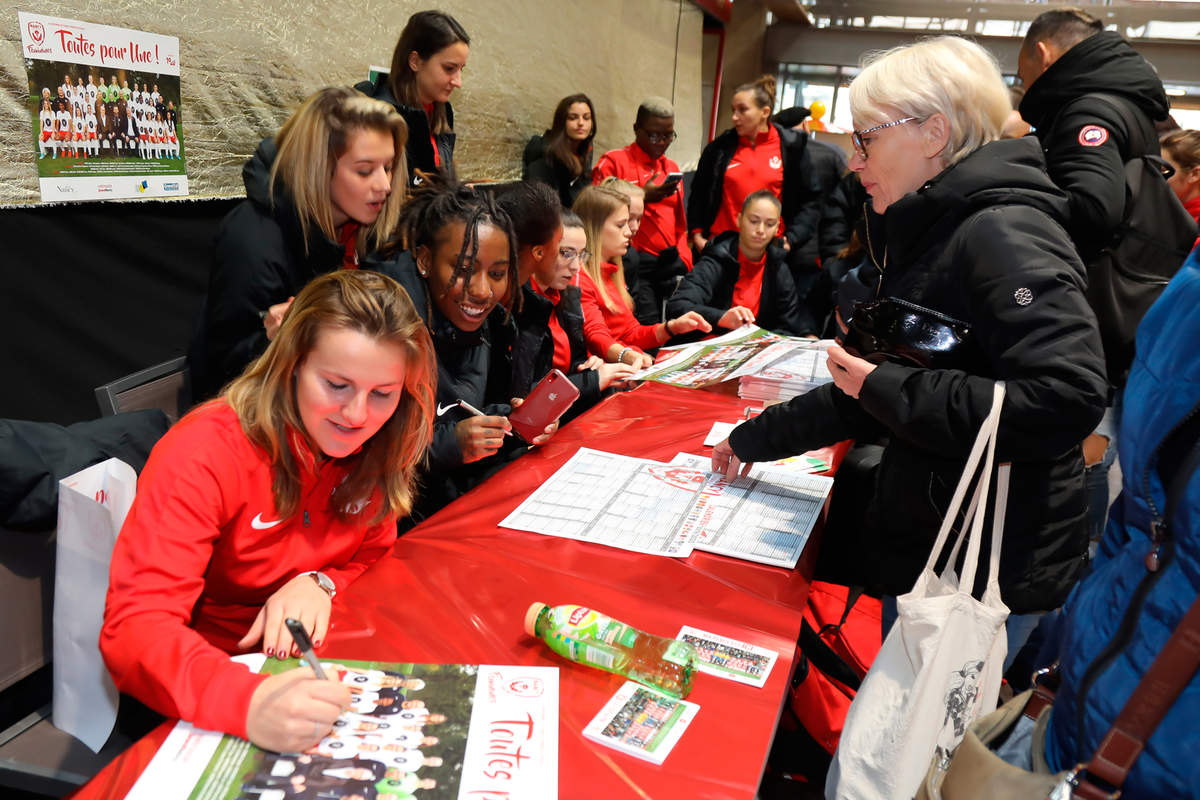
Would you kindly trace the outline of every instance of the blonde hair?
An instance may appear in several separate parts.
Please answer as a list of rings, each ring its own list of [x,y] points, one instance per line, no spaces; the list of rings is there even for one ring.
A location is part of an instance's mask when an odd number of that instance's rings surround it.
[[[870,55],[864,60],[863,70],[850,84],[850,101],[855,127],[862,129],[907,116],[923,121],[936,114],[944,115],[948,123],[948,141],[941,155],[944,166],[954,164],[983,145],[999,139],[1004,124],[1013,107],[995,58],[981,46],[960,37],[941,36]]]
[[[572,210],[581,219],[587,242],[587,248],[592,254],[583,267],[595,284],[601,301],[609,311],[620,311],[619,306],[609,295],[605,287],[601,267],[601,247],[603,226],[612,214],[623,207],[628,210],[630,203],[629,196],[612,185],[599,186],[593,185],[584,188],[573,203]],[[626,285],[622,259],[617,255],[615,262],[617,268],[614,278],[619,291],[626,304],[632,309],[633,302]]]
[[[607,176],[598,185],[604,187],[612,188],[624,194],[631,199],[635,196],[645,198],[645,190],[643,187],[615,176]]]
[[[270,190],[272,202],[278,187],[286,191],[296,207],[307,250],[310,227],[314,225],[331,241],[337,241],[329,186],[337,161],[347,151],[353,135],[364,130],[377,131],[391,137],[394,147],[391,178],[391,191],[374,223],[357,231],[356,248],[360,256],[383,245],[395,230],[408,183],[405,149],[408,133],[405,121],[390,104],[373,99],[347,87],[327,87],[309,96],[284,124],[275,136],[277,154],[270,171]]]
[[[314,454],[320,452],[302,422],[296,399],[295,374],[306,357],[315,348],[320,331],[332,328],[354,330],[374,340],[401,345],[406,357],[405,383],[395,412],[358,452],[341,460],[350,464],[347,476],[329,498],[329,507],[345,518],[363,502],[380,501],[371,524],[379,523],[390,515],[403,516],[413,507],[415,474],[431,441],[437,373],[432,341],[408,294],[391,278],[365,270],[337,270],[314,278],[299,293],[266,351],[226,388],[221,397],[233,408],[247,437],[270,456],[276,511],[284,518],[296,512],[300,499],[300,468],[288,439],[293,435],[302,438]]]

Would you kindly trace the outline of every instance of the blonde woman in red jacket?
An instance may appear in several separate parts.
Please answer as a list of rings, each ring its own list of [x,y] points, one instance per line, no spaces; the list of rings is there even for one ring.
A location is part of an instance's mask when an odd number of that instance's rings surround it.
[[[582,190],[572,208],[583,223],[590,255],[578,277],[585,322],[585,334],[589,351],[609,362],[621,362],[643,369],[654,362],[647,352],[667,343],[672,337],[695,331],[710,332],[712,326],[693,310],[663,323],[643,325],[634,316],[632,299],[626,285],[621,258],[627,251],[632,235],[630,227],[630,200],[628,195],[611,186],[589,186]]]
[[[300,292],[267,350],[216,399],[190,412],[157,443],[139,480],[138,493],[114,549],[100,648],[118,688],[164,714],[246,738],[267,750],[301,751],[319,742],[351,699],[345,687],[316,679],[306,667],[273,676],[254,674],[228,656],[257,650],[282,659],[295,650],[283,621],[290,616],[303,622],[318,649],[328,632],[334,597],[388,550],[396,538],[396,520],[412,506],[414,473],[431,438],[436,374],[431,341],[407,294],[393,280],[368,271],[340,270],[315,278]]]

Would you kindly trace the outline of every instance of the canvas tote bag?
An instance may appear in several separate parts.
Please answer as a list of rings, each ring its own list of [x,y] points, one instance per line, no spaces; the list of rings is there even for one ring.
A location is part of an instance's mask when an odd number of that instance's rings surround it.
[[[980,601],[971,596],[980,551],[994,457],[995,441],[1004,395],[1004,382],[995,383],[992,408],[980,429],[926,564],[909,593],[898,597],[898,616],[849,709],[843,733],[828,774],[825,791],[827,800],[912,800],[935,754],[950,754],[974,718],[995,708],[1007,646],[1004,625],[1010,611],[1001,601],[998,576],[1007,494],[1008,466],[999,469],[991,548],[985,592]],[[941,575],[934,571],[968,489],[985,453],[984,465],[951,555]],[[965,538],[967,543],[962,576],[954,573],[958,552]]]

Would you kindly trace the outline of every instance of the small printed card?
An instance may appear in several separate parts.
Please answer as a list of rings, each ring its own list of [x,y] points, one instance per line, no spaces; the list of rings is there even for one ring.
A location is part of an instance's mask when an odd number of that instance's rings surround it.
[[[698,669],[702,672],[761,688],[765,684],[778,655],[775,651],[707,632],[688,626],[683,626],[675,638],[692,644],[699,656]]]
[[[604,745],[659,765],[663,763],[699,710],[699,705],[670,697],[636,682],[629,681],[623,684],[592,721],[584,729],[585,736]]]
[[[714,446],[728,438],[733,429],[744,422],[744,420],[740,420],[731,423],[716,421],[713,425],[709,433],[703,442],[703,446]]]

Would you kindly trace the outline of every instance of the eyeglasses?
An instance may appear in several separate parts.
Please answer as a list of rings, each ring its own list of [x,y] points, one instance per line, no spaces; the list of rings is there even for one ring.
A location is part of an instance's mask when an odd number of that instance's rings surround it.
[[[678,134],[673,131],[669,133],[663,134],[647,132],[643,129],[642,129],[646,138],[649,142],[654,144],[671,143],[677,138]]]
[[[881,130],[897,126],[909,122],[917,120],[917,117],[902,117],[897,120],[885,123],[860,131],[856,130],[851,133],[852,143],[857,153],[864,162],[868,157],[866,143],[863,137],[868,134]]]
[[[560,248],[558,252],[559,254],[559,259],[565,263],[569,263],[573,260],[578,259],[581,263],[586,262],[591,258],[591,253],[586,250],[576,250],[569,248]]]

